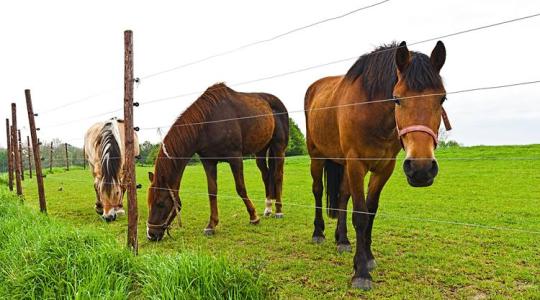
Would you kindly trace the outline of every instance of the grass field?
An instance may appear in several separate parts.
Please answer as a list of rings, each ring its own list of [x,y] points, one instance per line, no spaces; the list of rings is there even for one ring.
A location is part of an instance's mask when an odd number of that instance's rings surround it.
[[[200,165],[188,166],[180,189],[183,206],[183,227],[171,230],[173,238],[165,237],[164,241],[157,243],[148,242],[145,237],[145,224],[147,212],[145,187],[138,192],[140,217],[139,234],[141,253],[180,253],[192,251],[226,257],[231,261],[255,272],[262,272],[277,289],[278,295],[284,299],[327,298],[379,298],[388,297],[418,299],[459,298],[540,298],[540,145],[524,146],[451,148],[436,151],[441,169],[433,187],[419,189],[408,186],[401,170],[401,161],[383,192],[374,229],[373,248],[379,267],[372,272],[374,283],[372,292],[362,292],[349,288],[353,253],[337,254],[333,240],[334,220],[326,220],[326,242],[320,246],[311,243],[314,210],[308,157],[294,157],[286,160],[284,186],[284,219],[263,218],[259,226],[251,226],[243,204],[236,194],[228,165],[220,163],[218,177],[220,220],[215,236],[207,237],[202,234],[209,217],[205,175]],[[98,233],[112,234],[124,245],[127,217],[110,224],[105,223],[93,212],[94,194],[90,170],[73,170],[68,172],[51,174],[45,179],[49,215],[79,227],[90,228]],[[254,161],[245,161],[247,191],[261,215],[264,207],[264,188]],[[35,181],[25,180],[24,187],[27,204],[38,209]],[[148,188],[147,172],[152,168],[140,167],[137,171],[137,181]],[[354,233],[349,219],[349,237],[354,246]],[[476,224],[493,228],[468,226],[462,223]]]

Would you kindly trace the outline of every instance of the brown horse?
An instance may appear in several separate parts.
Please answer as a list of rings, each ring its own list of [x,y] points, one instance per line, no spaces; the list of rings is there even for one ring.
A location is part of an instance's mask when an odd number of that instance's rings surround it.
[[[283,175],[284,156],[289,134],[288,114],[286,108],[278,98],[272,95],[263,93],[239,93],[221,83],[210,87],[184,112],[180,115],[167,134],[164,139],[156,161],[154,174],[148,173],[151,183],[148,194],[149,215],[147,225],[147,238],[153,241],[162,240],[165,230],[169,229],[174,218],[180,212],[181,204],[179,196],[179,186],[185,167],[195,153],[199,155],[207,177],[209,199],[211,213],[209,222],[203,233],[209,235],[213,234],[218,223],[217,192],[217,163],[221,161],[228,162],[234,177],[237,193],[244,202],[250,217],[250,224],[257,224],[259,219],[254,206],[247,194],[243,174],[243,155],[257,155],[256,162],[262,174],[266,192],[266,205],[265,216],[272,213],[272,201],[275,201],[276,212],[275,217],[283,217],[281,199]]]
[[[344,76],[327,77],[319,80],[310,86],[306,93],[305,104],[307,127],[307,143],[311,161],[312,188],[316,203],[313,239],[316,243],[324,241],[324,222],[322,214],[323,174],[326,179],[327,206],[330,217],[339,217],[335,237],[339,251],[347,251],[351,249],[346,230],[346,211],[348,199],[352,194],[353,204],[352,220],[356,233],[356,248],[352,286],[366,290],[371,289],[371,271],[376,265],[371,248],[371,233],[381,191],[394,170],[396,156],[403,146],[406,156],[403,166],[409,185],[417,187],[432,185],[438,169],[434,154],[442,112],[442,104],[445,99],[445,90],[439,73],[445,61],[446,51],[443,43],[439,41],[430,56],[408,50],[405,42],[383,46],[370,53],[361,56]],[[364,177],[371,171],[366,198],[364,188]],[[391,101],[376,101],[385,99]]]

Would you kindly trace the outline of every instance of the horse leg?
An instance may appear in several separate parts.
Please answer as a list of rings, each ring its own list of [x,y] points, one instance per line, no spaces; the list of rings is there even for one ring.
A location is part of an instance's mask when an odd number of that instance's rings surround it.
[[[368,186],[367,203],[368,212],[370,213],[368,226],[366,230],[366,235],[365,239],[366,243],[366,250],[368,262],[367,265],[369,271],[370,271],[376,268],[377,264],[371,249],[372,239],[372,230],[376,212],[378,207],[379,199],[382,190],[384,186],[390,177],[392,173],[395,166],[395,161],[391,161],[384,169],[379,172],[373,173],[370,178]]]
[[[315,200],[315,208],[314,231],[312,237],[313,243],[321,243],[325,240],[324,233],[325,226],[323,217],[322,208],[323,184],[322,178],[323,174],[324,160],[316,159],[311,159],[311,174],[313,182],[312,185],[312,190]]]
[[[265,195],[266,195],[264,215],[266,218],[272,214],[272,196],[270,192],[269,179],[269,171],[266,160],[267,149],[256,154],[257,158],[256,159],[256,163],[261,173],[262,177],[265,187]]]
[[[229,162],[234,178],[237,192],[242,199],[250,216],[250,224],[258,224],[260,220],[257,215],[256,210],[252,202],[248,197],[245,185],[243,173],[243,162],[241,158],[237,158],[233,159],[230,159]]]
[[[347,206],[350,195],[349,187],[348,182],[348,177],[344,176],[341,184],[340,191],[340,197],[338,205],[338,214],[337,225],[335,233],[335,237],[337,248],[338,253],[347,252],[351,252],[352,250],[350,242],[347,236],[347,221],[346,223],[347,215]]]
[[[207,226],[204,230],[204,235],[213,235],[215,232],[215,228],[218,224],[219,220],[218,216],[217,197],[217,162],[201,159],[207,178],[208,192],[210,208],[210,218],[209,222]]]
[[[369,219],[364,192],[364,179],[366,172],[362,162],[351,160],[346,163],[346,170],[353,201],[353,207],[352,220],[356,234],[356,250],[353,262],[354,262],[354,274],[352,280],[352,287],[367,290],[371,289],[371,276],[369,273],[367,266],[367,260],[365,234],[369,223]]]
[[[102,215],[103,213],[103,205],[100,199],[99,193],[96,184],[94,184],[94,188],[96,196],[95,209],[95,210],[98,215]]]
[[[271,148],[272,151],[270,152],[272,157],[268,159],[270,160],[271,170],[274,173],[269,175],[273,177],[273,182],[274,192],[273,194],[275,202],[276,210],[275,218],[283,218],[282,205],[282,191],[283,181],[284,167],[285,147],[280,148],[276,145]]]

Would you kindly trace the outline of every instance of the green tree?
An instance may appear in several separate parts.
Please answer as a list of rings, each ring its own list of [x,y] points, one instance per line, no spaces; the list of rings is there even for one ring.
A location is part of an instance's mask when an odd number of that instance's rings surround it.
[[[286,156],[306,155],[307,153],[305,138],[298,125],[292,118],[289,118],[289,142],[288,147],[286,151]]]

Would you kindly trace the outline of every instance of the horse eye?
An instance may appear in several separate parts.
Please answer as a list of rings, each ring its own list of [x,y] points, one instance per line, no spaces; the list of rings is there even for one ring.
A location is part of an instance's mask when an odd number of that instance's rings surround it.
[[[400,101],[399,101],[398,97],[394,96],[393,102],[394,101],[396,105],[400,105]]]
[[[443,104],[447,99],[446,95],[445,97],[444,95],[441,100],[441,104]]]

